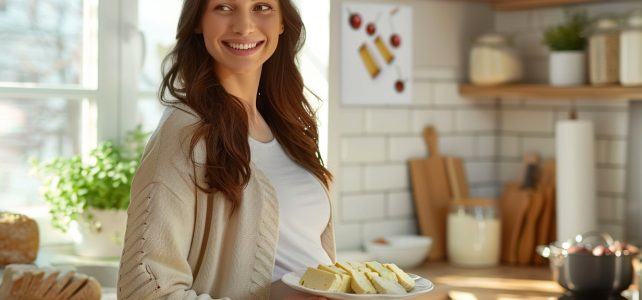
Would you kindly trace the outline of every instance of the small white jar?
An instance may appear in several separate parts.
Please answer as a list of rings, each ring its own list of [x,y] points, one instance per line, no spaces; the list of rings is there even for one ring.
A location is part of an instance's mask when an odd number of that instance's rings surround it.
[[[447,227],[447,254],[449,262],[454,265],[461,267],[478,268],[493,267],[498,265],[500,261],[501,233],[501,224],[498,214],[497,201],[490,199],[456,199],[450,205],[450,212],[448,216]]]
[[[642,10],[635,10],[623,19],[623,26],[620,35],[620,81],[623,86],[642,86]]]

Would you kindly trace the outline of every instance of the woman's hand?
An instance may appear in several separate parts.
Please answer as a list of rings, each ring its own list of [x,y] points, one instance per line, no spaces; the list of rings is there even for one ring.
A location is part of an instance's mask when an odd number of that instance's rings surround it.
[[[284,300],[327,300],[327,298],[318,296],[306,295],[296,294],[298,295],[291,295],[285,298]]]

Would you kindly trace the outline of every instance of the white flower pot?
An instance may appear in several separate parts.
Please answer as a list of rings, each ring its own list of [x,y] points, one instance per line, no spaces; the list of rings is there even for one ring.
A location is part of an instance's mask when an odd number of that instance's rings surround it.
[[[549,76],[550,84],[556,86],[569,86],[586,84],[587,80],[587,68],[586,55],[584,51],[554,51],[550,53],[549,60]]]
[[[71,232],[74,239],[74,247],[76,254],[81,256],[109,258],[120,257],[122,252],[122,248],[126,226],[127,216],[126,210],[121,210],[117,211],[111,210],[102,210],[93,208],[89,208],[81,216],[78,222],[72,220],[71,227]],[[92,220],[88,221],[86,212],[90,212],[93,216]]]

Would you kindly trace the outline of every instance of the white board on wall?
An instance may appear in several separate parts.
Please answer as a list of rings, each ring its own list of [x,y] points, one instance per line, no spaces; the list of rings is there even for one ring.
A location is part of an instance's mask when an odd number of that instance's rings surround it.
[[[376,4],[345,2],[342,4],[341,31],[341,100],[343,104],[382,105],[410,104],[412,100],[412,10],[410,6],[387,4]]]

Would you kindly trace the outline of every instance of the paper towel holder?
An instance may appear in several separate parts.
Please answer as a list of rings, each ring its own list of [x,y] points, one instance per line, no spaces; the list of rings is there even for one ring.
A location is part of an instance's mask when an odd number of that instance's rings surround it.
[[[577,120],[577,115],[576,104],[574,99],[571,100],[571,105],[569,115],[569,119],[572,120]]]

